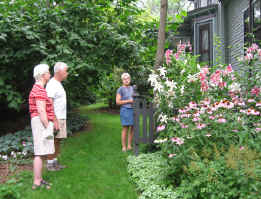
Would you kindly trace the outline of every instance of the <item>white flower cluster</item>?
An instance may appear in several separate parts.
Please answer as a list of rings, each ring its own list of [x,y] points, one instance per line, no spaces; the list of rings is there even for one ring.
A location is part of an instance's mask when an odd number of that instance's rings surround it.
[[[6,155],[0,155],[0,160],[4,160],[4,161],[8,160],[8,156]]]
[[[168,118],[168,116],[162,113],[161,113],[158,118],[158,119],[161,123],[162,124],[167,124]]]
[[[229,86],[229,90],[233,92],[240,92],[241,90],[240,86],[241,88],[241,85],[239,83],[235,82],[234,82],[230,85]]]
[[[28,154],[27,151],[18,152],[12,151],[10,155],[11,156],[5,155],[1,155],[0,153],[0,160],[6,161],[10,159],[15,159],[19,157],[20,156],[24,156],[24,157]]]

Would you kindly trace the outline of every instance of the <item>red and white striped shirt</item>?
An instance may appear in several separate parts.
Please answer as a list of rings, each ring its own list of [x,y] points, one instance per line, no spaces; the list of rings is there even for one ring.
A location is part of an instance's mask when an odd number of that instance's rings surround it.
[[[54,113],[52,101],[48,98],[47,93],[45,89],[45,88],[38,84],[34,84],[34,85],[29,95],[29,110],[31,118],[36,117],[34,116],[39,116],[39,114],[37,108],[36,101],[45,101],[46,103],[46,111],[48,120],[53,121],[54,119]]]

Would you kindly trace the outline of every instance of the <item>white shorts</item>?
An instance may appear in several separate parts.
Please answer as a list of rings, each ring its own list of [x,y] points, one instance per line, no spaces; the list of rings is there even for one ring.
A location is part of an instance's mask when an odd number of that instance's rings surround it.
[[[52,154],[55,152],[54,141],[54,139],[46,139],[46,134],[52,134],[54,125],[52,121],[51,123],[49,120],[49,124],[47,128],[44,127],[40,119],[40,117],[36,116],[31,119],[31,125],[33,137],[34,153],[34,155],[40,155],[38,156]]]

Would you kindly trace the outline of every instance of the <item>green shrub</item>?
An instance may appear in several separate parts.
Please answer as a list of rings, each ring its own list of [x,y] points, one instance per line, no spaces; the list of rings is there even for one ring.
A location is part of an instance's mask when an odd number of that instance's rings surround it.
[[[30,126],[25,129],[17,132],[13,134],[10,133],[4,136],[0,137],[0,161],[4,161],[21,162],[21,160],[27,159],[33,155],[33,143],[32,132]],[[77,113],[73,112],[69,112],[71,113],[68,113],[67,122],[67,132],[70,137],[73,133],[78,131],[82,129],[86,124],[86,122],[87,118],[82,116]]]
[[[138,156],[130,156],[127,158],[128,164],[128,171],[130,175],[131,180],[137,185],[137,189],[141,192],[139,199],[156,199],[167,198],[172,199],[176,198],[176,195],[169,185],[169,182],[167,177],[170,172],[170,168],[168,165],[167,160],[158,153],[153,153],[149,154],[141,154]]]
[[[256,198],[261,188],[261,177],[260,154],[253,150],[246,148],[239,148],[232,145],[227,152],[213,148],[210,154],[209,152],[209,148],[203,148],[201,153],[192,155],[193,159],[188,165],[184,165],[182,171],[175,172],[174,176],[179,176],[181,180],[180,184],[176,184],[176,191],[179,197],[183,199],[203,199],[210,198],[217,199],[215,198],[230,199],[252,199]]]

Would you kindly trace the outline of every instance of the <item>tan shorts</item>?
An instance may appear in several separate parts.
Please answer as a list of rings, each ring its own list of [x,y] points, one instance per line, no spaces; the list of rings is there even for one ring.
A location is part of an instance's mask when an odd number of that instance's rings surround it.
[[[67,132],[66,119],[58,119],[59,126],[59,130],[57,136],[56,134],[56,138],[60,138],[59,139],[63,138],[67,138]]]
[[[39,117],[37,116],[38,117],[33,117],[31,120],[31,125],[33,137],[34,153],[34,155],[38,155],[40,156],[44,155],[53,154],[55,151],[54,143],[54,139],[46,139],[46,134],[50,134],[53,133],[53,126],[54,126],[52,122],[49,122],[49,124],[47,128],[44,127]]]

